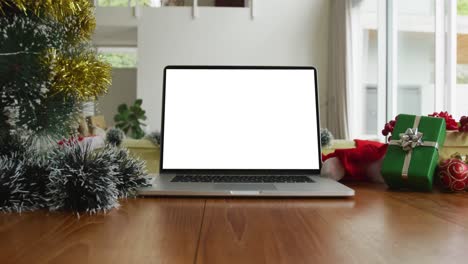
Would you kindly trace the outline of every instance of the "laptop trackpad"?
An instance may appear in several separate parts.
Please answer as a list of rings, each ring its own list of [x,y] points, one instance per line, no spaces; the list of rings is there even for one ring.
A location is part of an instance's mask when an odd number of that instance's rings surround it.
[[[232,183],[218,183],[220,184],[215,184],[215,189],[218,190],[239,191],[257,191],[255,190],[264,191],[270,191],[277,190],[274,184],[256,184],[248,183],[250,184]]]

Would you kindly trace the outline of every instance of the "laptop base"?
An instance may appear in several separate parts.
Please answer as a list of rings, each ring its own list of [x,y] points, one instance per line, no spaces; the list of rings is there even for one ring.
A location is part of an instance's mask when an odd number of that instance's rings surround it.
[[[138,195],[145,196],[240,196],[245,196],[294,197],[345,197],[354,196],[354,190],[342,184],[330,179],[317,176],[308,176],[314,181],[311,183],[224,183],[202,182],[170,182],[176,175],[154,175],[151,180],[151,186],[138,189]]]

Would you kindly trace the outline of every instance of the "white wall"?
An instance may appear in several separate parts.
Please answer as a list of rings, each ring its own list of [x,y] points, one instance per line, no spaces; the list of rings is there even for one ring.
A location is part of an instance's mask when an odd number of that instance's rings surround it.
[[[109,88],[109,93],[98,99],[98,105],[97,109],[100,113],[104,115],[106,122],[109,127],[114,125],[113,117],[117,112],[117,108],[119,104],[125,103],[130,105],[135,101],[136,97],[136,77],[137,73],[135,68],[112,68],[112,84]]]
[[[95,12],[96,20],[96,28],[92,38],[92,41],[95,46],[137,46],[137,17],[133,14],[135,13],[134,8],[128,7],[97,7]]]
[[[143,99],[143,106],[147,111],[148,121],[151,130],[158,130],[160,126],[162,81],[163,69],[166,65],[183,64],[194,65],[199,64],[210,65],[314,65],[318,70],[318,74],[320,93],[320,101],[325,103],[327,83],[328,33],[329,0],[296,0],[292,1],[276,0],[256,0],[255,5],[257,16],[252,20],[250,16],[250,8],[199,8],[199,18],[192,19],[190,7],[164,8],[143,8],[138,23],[138,81],[137,96]],[[322,120],[325,120],[325,111],[321,111]]]
[[[134,16],[134,9],[130,7],[96,7],[95,13],[97,28],[105,26],[120,27],[136,27],[138,23],[137,21],[137,17]]]

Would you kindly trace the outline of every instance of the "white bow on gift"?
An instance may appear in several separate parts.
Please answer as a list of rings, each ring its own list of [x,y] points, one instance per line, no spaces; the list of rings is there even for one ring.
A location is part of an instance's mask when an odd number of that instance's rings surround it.
[[[418,146],[422,146],[424,145],[422,139],[423,133],[419,132],[418,133],[418,128],[408,128],[405,132],[400,134],[400,145],[404,151],[409,151],[413,149]]]

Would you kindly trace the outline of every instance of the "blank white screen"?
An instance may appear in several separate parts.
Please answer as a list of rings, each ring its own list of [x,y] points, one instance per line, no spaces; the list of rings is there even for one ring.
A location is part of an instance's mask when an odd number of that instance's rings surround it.
[[[319,169],[317,125],[314,70],[268,69],[166,69],[165,109],[164,116],[163,169]]]

